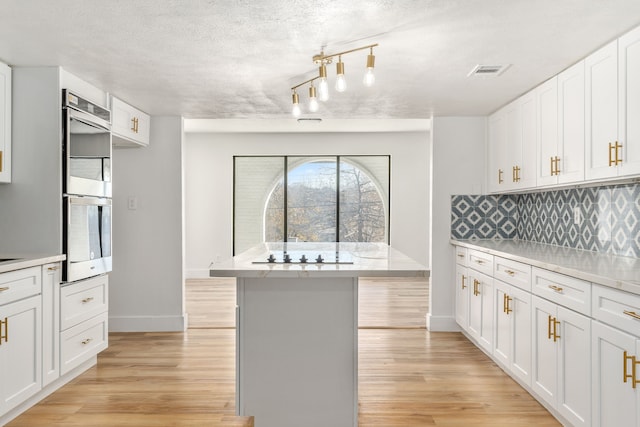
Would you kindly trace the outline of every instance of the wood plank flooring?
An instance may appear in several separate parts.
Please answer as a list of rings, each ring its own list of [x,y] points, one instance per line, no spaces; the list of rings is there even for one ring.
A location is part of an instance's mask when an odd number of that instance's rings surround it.
[[[99,356],[98,366],[91,369],[7,425],[13,427],[69,426],[73,427],[124,426],[179,426],[246,427],[254,425],[250,418],[234,417],[235,381],[235,337],[233,308],[235,303],[233,282],[215,279],[187,283],[187,307],[193,327],[185,333],[110,333],[110,347]],[[560,426],[558,422],[525,391],[505,374],[486,356],[459,333],[430,333],[423,329],[426,310],[426,287],[407,279],[388,281],[374,279],[362,281],[360,292],[360,319],[367,326],[359,331],[359,426]],[[410,304],[414,296],[417,304]]]

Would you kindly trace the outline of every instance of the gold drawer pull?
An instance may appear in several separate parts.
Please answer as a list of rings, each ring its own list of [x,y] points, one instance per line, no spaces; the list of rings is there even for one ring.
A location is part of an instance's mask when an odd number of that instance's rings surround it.
[[[562,293],[563,292],[563,288],[555,285],[548,285],[548,287],[558,293]]]
[[[515,271],[511,270],[505,270],[505,273],[512,277],[515,275]]]
[[[81,300],[83,301],[80,301],[84,304],[88,303],[94,300],[94,297],[88,297]]]
[[[2,339],[4,339],[6,344],[7,341],[8,343],[8,318],[6,317],[5,316],[4,321],[0,320],[0,346],[2,343]],[[4,325],[4,329],[5,331],[3,335],[2,333],[2,325]]]
[[[48,271],[56,271],[60,268],[57,266],[53,266],[55,267],[48,267]]]
[[[636,319],[640,320],[640,314],[637,313],[632,311],[624,310],[623,313],[624,314],[629,316],[635,319]]]
[[[81,342],[82,345],[86,345],[90,343],[94,339],[90,338],[88,338],[82,341]]]
[[[2,292],[6,291],[10,289],[10,287],[0,287],[0,292]]]
[[[485,261],[483,260],[475,260],[476,263],[481,265],[485,264]]]
[[[460,258],[464,258],[464,254],[458,254],[456,255]]]
[[[473,290],[474,296],[478,296],[480,295],[480,291],[479,288],[480,282],[476,279],[474,279],[474,292]]]

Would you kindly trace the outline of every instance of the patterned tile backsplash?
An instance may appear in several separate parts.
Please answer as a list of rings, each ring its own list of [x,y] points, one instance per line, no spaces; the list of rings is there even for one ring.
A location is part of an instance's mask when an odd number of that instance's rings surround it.
[[[640,184],[623,185],[570,189],[515,195],[461,196],[452,196],[451,237],[459,239],[488,238],[508,239],[515,238],[555,245],[632,257],[640,258]]]

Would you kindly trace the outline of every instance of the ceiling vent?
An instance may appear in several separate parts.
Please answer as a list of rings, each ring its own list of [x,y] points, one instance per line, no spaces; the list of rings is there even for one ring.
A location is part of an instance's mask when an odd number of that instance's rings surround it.
[[[504,65],[479,65],[481,64],[475,66],[467,76],[468,77],[476,76],[485,77],[493,77],[501,75],[505,71],[509,68],[510,64]]]

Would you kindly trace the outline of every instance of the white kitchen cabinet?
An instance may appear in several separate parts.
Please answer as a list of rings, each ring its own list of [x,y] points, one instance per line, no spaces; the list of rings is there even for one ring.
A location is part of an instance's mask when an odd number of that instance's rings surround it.
[[[593,427],[615,426],[626,427],[640,427],[640,295],[634,295],[615,289],[594,285],[592,297],[592,311],[594,320],[592,324],[592,377]]]
[[[41,298],[39,294],[0,306],[0,415],[10,410],[38,392],[42,388],[41,381],[42,370],[41,357],[42,340],[41,333]]]
[[[532,339],[532,390],[575,426],[591,426],[591,361],[589,356],[591,347],[591,321],[588,317],[534,295],[532,301],[533,324]]]
[[[520,98],[519,102],[521,109],[522,137],[521,148],[519,151],[519,156],[515,158],[519,160],[519,169],[517,173],[517,188],[520,189],[534,188],[537,184],[537,175],[536,177],[537,161],[536,153],[537,147],[537,108],[535,91],[531,91]]]
[[[0,62],[0,183],[11,183],[11,177],[11,125],[12,89],[12,79],[11,68]]]
[[[60,307],[60,291],[61,269],[62,267],[60,263],[45,264],[42,268],[42,359],[43,364],[42,379],[43,387],[54,381],[60,376]]]
[[[495,359],[505,367],[510,373],[518,378],[527,385],[531,385],[531,294],[516,287],[498,280],[494,280],[494,291],[495,333],[493,353]]]
[[[618,135],[618,44],[617,40],[608,44],[585,59],[585,101],[586,105],[585,126],[585,159],[586,163],[585,178],[589,180],[616,177],[618,173],[616,165],[616,146],[619,142]]]
[[[501,192],[507,190],[508,183],[507,179],[508,169],[507,153],[508,133],[506,108],[503,108],[489,117],[489,136],[487,179],[488,192],[493,193]]]
[[[469,291],[469,321],[468,332],[487,352],[491,354],[493,350],[494,318],[493,293],[493,278],[486,275],[475,270],[469,269],[468,274],[470,290]]]
[[[593,389],[592,393],[593,403],[593,427],[606,427],[610,426],[623,427],[636,427],[640,425],[640,386],[633,387],[633,378],[626,377],[625,373],[630,376],[633,372],[632,361],[624,358],[625,355],[636,358],[635,360],[640,362],[640,342],[639,338],[597,321],[592,321],[592,341],[591,345],[593,369],[592,373]],[[637,383],[640,383],[640,366],[636,365],[635,371]]]
[[[469,280],[467,272],[467,267],[463,265],[457,264],[456,267],[456,295],[455,293],[456,301],[456,321],[463,330],[468,330],[469,314],[469,297],[470,291]]]
[[[621,37],[618,41],[618,67],[619,105],[619,121],[618,134],[619,142],[622,146],[619,150],[619,156],[622,161],[618,167],[620,176],[636,175],[640,173],[640,119],[640,63],[640,27]]]
[[[537,186],[546,186],[584,181],[584,63],[581,61],[540,86],[536,89],[537,105],[538,154],[537,159]]]
[[[114,147],[133,147],[148,146],[150,134],[150,117],[149,115],[117,98],[112,97],[111,105],[112,115],[112,139]]]

